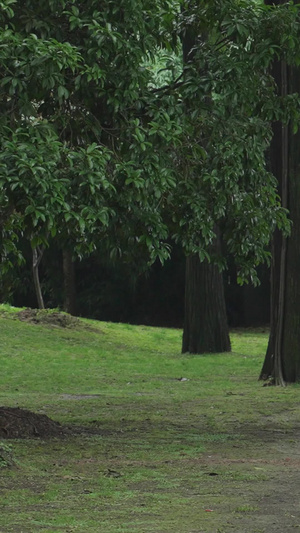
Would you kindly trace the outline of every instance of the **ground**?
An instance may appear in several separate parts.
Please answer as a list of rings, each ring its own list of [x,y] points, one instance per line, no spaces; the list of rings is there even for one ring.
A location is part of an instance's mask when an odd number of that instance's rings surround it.
[[[127,471],[132,472],[137,469],[150,470],[165,476],[164,484],[159,487],[155,476],[145,481],[140,478],[127,481],[127,490],[136,494],[132,509],[131,518],[136,517],[136,525],[131,527],[134,532],[145,532],[141,516],[151,525],[151,518],[159,515],[158,510],[154,513],[147,503],[149,497],[159,493],[166,499],[165,505],[175,506],[177,500],[182,509],[173,510],[179,521],[176,527],[169,518],[169,525],[148,529],[156,533],[186,532],[193,533],[286,533],[300,531],[300,485],[299,481],[300,457],[298,446],[300,435],[300,427],[287,430],[272,427],[272,423],[266,423],[264,430],[258,430],[253,426],[232,428],[233,434],[238,431],[239,436],[237,440],[210,443],[207,451],[195,457],[189,457],[189,450],[182,450],[176,458],[154,460],[128,459],[125,452],[122,457],[122,446],[126,451],[129,443],[134,448],[140,440],[151,442],[155,446],[153,438],[154,425],[146,421],[139,427],[131,428],[124,421],[115,433],[101,430],[101,424],[82,428],[65,428],[47,417],[19,409],[0,408],[0,423],[8,422],[7,431],[3,436],[9,438],[22,437],[38,439],[42,438],[43,447],[57,450],[61,469],[70,465],[70,459],[63,454],[62,449],[68,449],[68,438],[74,447],[74,438],[98,436],[118,443],[115,457],[89,456],[77,459],[73,474],[63,476],[72,481],[75,492],[82,483],[83,493],[92,495],[95,491],[89,484],[86,474],[90,468],[102,471],[102,475],[112,480],[119,491]],[[173,435],[184,443],[186,436],[186,427],[177,425],[171,429]],[[0,529],[0,533],[26,533],[45,530],[22,527],[18,529],[15,525],[14,529]],[[199,529],[195,528],[193,519],[193,529],[186,529],[190,511],[199,517]],[[117,521],[121,508],[110,503],[112,520]],[[66,531],[85,531],[77,527],[68,529],[60,528],[48,529],[53,532]],[[40,492],[40,481],[30,489]],[[206,524],[205,515],[210,514],[210,525]],[[107,529],[99,526],[99,531],[103,532]],[[14,463],[9,461],[10,467],[14,468]],[[79,401],[79,396],[73,401]]]
[[[24,311],[19,314],[13,309],[8,316],[0,317],[1,345],[0,402],[0,421],[0,533],[206,533],[288,533],[300,531],[300,451],[300,388],[298,384],[284,388],[264,387],[258,378],[267,342],[267,332],[232,331],[233,353],[199,356],[180,354],[181,331],[65,319],[55,313]]]

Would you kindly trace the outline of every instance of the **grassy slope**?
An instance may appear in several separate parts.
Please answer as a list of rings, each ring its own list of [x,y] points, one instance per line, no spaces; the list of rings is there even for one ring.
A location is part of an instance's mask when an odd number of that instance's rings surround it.
[[[181,332],[176,330],[84,321],[91,328],[63,329],[25,323],[12,319],[12,314],[0,319],[1,347],[0,405],[19,406],[43,413],[62,423],[92,427],[99,432],[92,436],[84,435],[64,440],[12,442],[14,454],[19,463],[16,469],[1,469],[0,532],[70,532],[89,533],[144,532],[166,533],[266,531],[271,526],[259,503],[281,472],[279,463],[286,458],[286,440],[280,439],[287,434],[290,455],[295,443],[293,430],[300,418],[299,407],[300,390],[298,386],[282,389],[263,387],[257,380],[268,337],[263,333],[234,333],[232,337],[233,353],[201,356],[180,355]],[[277,458],[277,464],[269,463],[270,454]],[[289,465],[284,464],[286,475]]]

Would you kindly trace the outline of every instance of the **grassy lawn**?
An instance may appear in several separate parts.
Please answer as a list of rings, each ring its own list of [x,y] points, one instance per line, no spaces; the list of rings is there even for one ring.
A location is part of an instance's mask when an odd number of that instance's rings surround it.
[[[16,466],[0,468],[0,533],[18,532],[138,533],[267,532],[300,531],[300,488],[297,474],[300,464],[298,445],[300,422],[300,387],[296,385],[285,388],[263,387],[258,378],[267,343],[267,332],[236,331],[231,334],[233,353],[201,356],[180,354],[181,331],[83,320],[68,328],[23,322],[15,318],[15,311],[0,305],[1,356],[0,405],[25,408],[48,416],[62,424],[77,428],[77,432],[60,439],[39,439],[5,440],[11,447]]]

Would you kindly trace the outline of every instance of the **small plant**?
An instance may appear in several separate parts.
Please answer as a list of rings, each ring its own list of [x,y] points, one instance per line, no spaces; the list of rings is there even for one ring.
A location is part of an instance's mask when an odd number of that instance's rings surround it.
[[[235,512],[241,513],[241,512],[245,513],[250,512],[254,512],[258,510],[258,508],[254,506],[249,505],[245,504],[247,505],[243,505],[236,508]]]
[[[12,466],[14,463],[12,455],[12,446],[0,441],[0,469],[3,468]]]

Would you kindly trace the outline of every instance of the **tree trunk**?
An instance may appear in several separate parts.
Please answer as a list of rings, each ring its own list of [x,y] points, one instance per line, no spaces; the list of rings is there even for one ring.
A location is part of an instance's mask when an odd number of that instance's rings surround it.
[[[225,303],[223,277],[216,265],[206,262],[201,262],[197,254],[187,257],[186,264],[185,291],[185,311],[182,352],[199,353],[217,353],[231,350]],[[203,30],[201,36],[198,33],[198,29],[194,27],[191,23],[185,32],[181,37],[183,54],[183,63],[187,64],[192,61],[195,52],[194,47],[198,39],[205,41],[208,37],[207,31]],[[221,248],[220,240],[218,236],[214,246],[216,252],[219,253]],[[188,8],[181,6],[182,13]],[[208,98],[212,97],[209,93]]]
[[[284,330],[284,318],[286,303],[286,278],[287,256],[287,240],[277,229],[273,235],[272,252],[271,281],[271,327],[269,341],[266,355],[260,378],[263,379],[272,378],[276,384],[284,385],[284,381],[282,365],[282,350]],[[276,177],[278,182],[278,190],[281,197],[281,202],[283,207],[287,208],[289,203],[288,178],[289,170],[288,166],[289,140],[289,136],[288,127],[276,122],[273,126],[273,138],[270,150],[271,164],[271,170]],[[276,62],[273,67],[273,75],[281,95],[286,96],[288,89],[288,69],[285,62]]]
[[[39,309],[43,309],[45,308],[41,288],[39,277],[39,265],[41,261],[43,254],[44,250],[38,247],[37,248],[33,248],[33,252],[32,250],[33,256],[32,265],[33,277],[36,295]]]
[[[260,378],[265,379],[271,378],[275,384],[281,384],[300,381],[300,230],[300,213],[299,209],[300,201],[300,133],[293,134],[292,129],[277,124],[274,128],[273,144],[271,148],[271,162],[272,170],[278,180],[283,206],[289,209],[292,226],[291,236],[287,239],[283,238],[277,230],[273,242],[273,253],[271,283],[271,329],[268,347]],[[300,69],[296,67],[288,67],[282,62],[280,66],[280,76],[278,65],[274,67],[274,76],[282,95],[299,91],[300,82]]]
[[[270,322],[270,333],[267,351],[259,379],[265,380],[272,377],[275,381],[274,368],[274,363],[275,345],[279,343],[277,341],[278,335],[277,335],[279,324],[279,297],[280,275],[281,250],[282,246],[282,235],[277,229],[273,237],[272,248],[271,279],[271,289]],[[276,378],[278,381],[279,375]]]
[[[64,286],[64,310],[72,315],[76,315],[76,293],[75,272],[74,263],[72,257],[72,252],[68,249],[63,249],[63,264]]]
[[[182,352],[199,353],[214,353],[230,351],[231,349],[225,303],[223,279],[222,273],[219,270],[218,266],[207,262],[200,262],[198,255],[192,255],[187,258],[186,265],[185,309],[184,331],[183,335]]]
[[[300,208],[300,141],[300,131],[295,135],[290,134],[289,159],[289,204],[290,216],[293,224],[291,235],[287,240],[286,274],[285,297],[285,310],[283,326],[282,353],[282,362],[284,379],[288,382],[296,382],[300,381]],[[291,88],[291,92],[299,89],[300,79],[300,73],[299,69],[294,69],[290,76]]]

